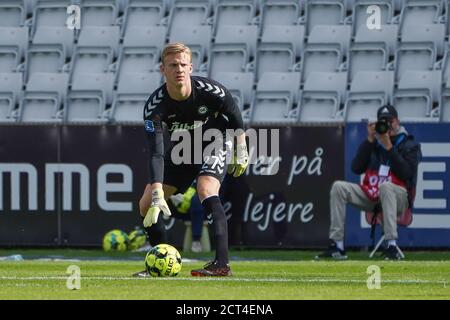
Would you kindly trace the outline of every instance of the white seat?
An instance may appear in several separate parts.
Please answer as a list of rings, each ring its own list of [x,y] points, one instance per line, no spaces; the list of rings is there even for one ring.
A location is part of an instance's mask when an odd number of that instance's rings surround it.
[[[169,37],[172,32],[172,28],[177,29],[187,26],[201,25],[206,24],[206,21],[210,14],[211,8],[210,2],[207,0],[174,0],[170,13],[169,18]]]
[[[26,52],[28,44],[28,28],[24,27],[20,28],[6,28],[0,28],[0,73],[8,73],[16,71],[23,58],[25,52]]]
[[[337,48],[330,48],[326,46],[322,46],[308,45],[304,52],[303,59],[301,62],[302,78],[302,82],[306,81],[310,73],[315,71],[318,72],[338,72],[342,62],[342,58],[340,50]]]
[[[81,5],[81,28],[87,27],[100,26],[113,26],[116,24],[116,20],[118,16],[118,9],[116,4],[116,0],[79,0]]]
[[[342,1],[332,0],[319,0],[312,2],[307,2],[305,11],[306,23],[306,31],[308,36],[316,25],[338,25],[343,24],[345,16],[345,10],[344,5]]]
[[[349,79],[350,83],[354,78],[355,74],[361,71],[385,71],[388,63],[389,56],[384,48],[380,47],[356,43],[352,47],[349,52],[348,63]]]
[[[72,4],[72,0],[35,0],[33,11],[31,36],[34,36],[38,29],[42,27],[56,27],[65,28],[68,17],[67,8]]]
[[[424,24],[422,25],[412,25],[404,30],[401,37],[401,41],[407,43],[431,43],[437,55],[442,56],[444,51],[445,30],[445,26],[442,24]]]
[[[289,44],[296,57],[299,57],[303,51],[304,45],[305,30],[304,26],[296,25],[274,25],[269,28],[266,28],[262,35],[261,40],[262,43],[283,44]]]
[[[351,34],[351,27],[346,25],[315,25],[312,29],[308,38],[308,44],[336,45],[340,48],[342,56],[347,56],[347,52],[350,44]]]
[[[402,78],[405,72],[409,70],[426,71],[430,71],[434,69],[436,61],[436,52],[432,44],[427,45],[427,44],[404,43],[397,49],[396,56],[396,69],[395,67],[396,74],[395,78],[397,82]]]
[[[225,45],[213,45],[211,46],[209,62],[209,76],[214,79],[215,79],[218,73],[223,72],[246,72],[246,67],[249,61],[249,55],[247,49],[245,45],[237,45],[227,44]]]
[[[244,46],[250,57],[255,55],[257,40],[257,32],[258,34],[257,26],[223,26],[219,31],[216,36],[215,40],[215,44],[220,45],[237,45]]]
[[[414,25],[418,25],[431,24],[439,23],[439,18],[442,14],[443,7],[442,6],[442,1],[438,0],[427,0],[425,1],[409,1],[404,4],[401,11],[400,18],[400,35],[402,36],[405,31],[410,27]]]
[[[65,62],[65,55],[63,49],[61,45],[31,45],[28,51],[27,56],[27,60],[25,78],[26,82],[32,74],[37,72],[44,73],[57,73],[61,72]]]
[[[137,30],[140,28],[144,28],[159,26],[165,14],[166,8],[166,2],[162,0],[129,0],[125,8],[123,32],[122,34],[125,38],[129,30],[129,35],[133,35],[133,31]],[[129,28],[133,28],[132,30]]]
[[[65,59],[71,57],[73,53],[74,39],[74,32],[66,27],[39,27],[36,31],[32,40],[32,43],[36,45],[61,45],[63,49]]]
[[[296,60],[294,53],[289,46],[281,46],[283,45],[261,43],[258,49],[256,60],[256,81],[260,80],[265,72],[288,72],[292,71],[295,64]]]
[[[366,45],[371,48],[383,48],[388,56],[394,55],[395,51],[397,47],[398,27],[397,25],[382,25],[380,29],[375,29],[371,30],[362,24],[357,31],[354,42],[359,45]]]
[[[214,20],[213,34],[216,35],[220,30],[223,26],[241,26],[250,25],[255,15],[256,8],[255,0],[219,0],[215,11]]]

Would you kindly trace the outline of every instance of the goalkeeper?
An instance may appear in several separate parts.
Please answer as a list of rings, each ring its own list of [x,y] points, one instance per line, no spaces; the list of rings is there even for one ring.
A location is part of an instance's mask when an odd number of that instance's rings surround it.
[[[219,189],[227,171],[237,177],[244,172],[248,164],[248,155],[241,113],[228,90],[218,83],[208,78],[192,76],[192,53],[188,47],[180,43],[167,44],[162,53],[160,70],[167,81],[150,96],[144,108],[144,119],[150,154],[149,159],[149,180],[139,204],[144,226],[149,234],[164,235],[164,225],[159,216],[162,212],[165,216],[171,216],[171,211],[166,200],[175,193],[184,193],[194,179],[197,179],[197,192],[207,217],[212,222],[215,233],[216,255],[214,260],[200,269],[191,271],[192,276],[231,276],[231,270],[228,264],[228,232],[226,216],[219,195]],[[209,129],[217,129],[221,136],[214,136],[215,147],[220,142],[220,148],[210,148],[212,152],[208,154],[206,146],[210,143],[203,141],[201,147],[194,142],[190,144],[191,156],[187,164],[183,148],[183,162],[179,165],[179,158],[174,159],[178,154],[170,151],[176,146],[168,145],[163,136],[163,126],[167,126],[168,135],[188,133],[191,142],[194,141],[194,131],[200,130],[202,138],[204,132]],[[225,129],[233,129],[240,132],[236,135],[236,152],[231,150],[232,143],[225,143]],[[229,152],[233,152],[233,161],[228,165],[225,161]],[[196,163],[194,159],[200,159],[202,163]],[[162,236],[161,243],[165,240]]]

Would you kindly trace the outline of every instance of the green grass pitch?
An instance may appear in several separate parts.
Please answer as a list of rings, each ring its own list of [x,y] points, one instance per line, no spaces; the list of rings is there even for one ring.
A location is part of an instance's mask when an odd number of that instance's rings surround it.
[[[316,251],[231,251],[233,277],[225,278],[194,278],[190,276],[190,268],[200,268],[211,254],[182,254],[183,258],[192,259],[183,263],[183,268],[179,275],[173,278],[154,278],[140,279],[132,278],[130,274],[143,269],[143,259],[146,253],[106,253],[94,250],[16,250],[0,250],[0,257],[15,254],[22,254],[25,261],[0,261],[0,299],[146,299],[185,300],[208,299],[222,300],[259,299],[293,300],[300,299],[450,299],[450,252],[406,252],[407,260],[398,262],[384,261],[379,258],[368,259],[366,252],[350,252],[348,261],[341,262],[327,261],[312,261]],[[71,265],[79,266],[81,273],[80,290],[70,290],[65,286],[68,278],[67,268]],[[371,275],[367,273],[367,269],[371,264],[380,267],[380,289],[368,289],[367,280]]]

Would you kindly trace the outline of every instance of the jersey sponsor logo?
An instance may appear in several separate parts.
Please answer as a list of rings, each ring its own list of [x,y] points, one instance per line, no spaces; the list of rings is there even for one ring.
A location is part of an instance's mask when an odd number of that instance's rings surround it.
[[[170,131],[185,131],[194,130],[201,127],[205,122],[200,121],[196,121],[191,125],[187,123],[174,122],[169,130]]]
[[[198,108],[198,113],[201,115],[203,115],[207,113],[208,109],[205,105],[203,105]]]
[[[155,131],[155,130],[154,126],[153,121],[147,120],[145,120],[145,130],[146,132],[150,132],[150,133]]]
[[[222,98],[225,96],[225,92],[224,91],[221,87],[205,82],[198,80],[196,80],[197,84],[198,84],[197,88],[201,89],[207,92],[210,92]]]
[[[144,112],[145,117],[149,117],[150,116],[152,112],[156,107],[162,100],[164,96],[161,88],[157,93],[155,93],[146,106]]]
[[[167,118],[169,119],[177,117],[176,116],[176,114],[171,114],[170,116],[169,114]]]

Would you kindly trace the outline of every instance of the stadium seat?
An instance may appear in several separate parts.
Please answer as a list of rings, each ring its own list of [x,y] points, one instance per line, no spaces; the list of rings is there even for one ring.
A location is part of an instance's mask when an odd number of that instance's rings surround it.
[[[398,27],[397,25],[382,25],[380,30],[371,30],[364,26],[360,26],[355,36],[354,43],[360,45],[360,46],[365,45],[370,48],[382,48],[385,50],[388,57],[394,56],[397,47]]]
[[[266,72],[258,83],[251,108],[251,123],[268,123],[272,122],[289,123],[295,122],[297,115],[297,101],[300,82],[300,73]]]
[[[387,25],[391,24],[391,21],[394,14],[393,1],[391,0],[364,0],[360,1],[356,1],[353,5],[352,16],[352,22],[353,36],[361,29],[361,27],[370,32],[377,29],[369,29],[367,26],[367,19],[374,13],[368,13],[367,11],[370,6],[377,6],[380,10],[380,19],[381,25]]]
[[[291,48],[291,46],[266,43],[261,43],[258,49],[256,60],[256,81],[259,81],[266,72],[286,72],[295,71],[294,66],[296,62],[295,55]]]
[[[13,114],[14,109],[20,100],[22,88],[22,73],[0,73],[0,122],[10,122],[17,121]]]
[[[33,8],[32,27],[31,33],[32,38],[39,28],[44,27],[66,27],[66,22],[68,18],[67,9],[73,2],[69,0],[36,0]]]
[[[331,48],[327,46],[313,45],[307,45],[304,52],[303,56],[303,60],[301,61],[302,83],[306,81],[310,73],[314,71],[319,72],[337,72],[341,69],[342,59],[341,52],[339,48]]]
[[[342,1],[332,0],[318,0],[314,1],[310,1],[306,3],[305,14],[306,32],[308,36],[316,25],[339,25],[344,23],[346,12]]]
[[[423,71],[430,71],[435,68],[436,58],[436,52],[433,44],[419,43],[420,44],[410,43],[402,43],[397,50],[396,55],[396,65],[395,70],[396,74],[395,79],[397,83],[400,80],[405,72],[410,70]]]
[[[260,23],[261,29],[261,34],[263,34],[270,29],[275,26],[281,26],[279,25],[290,26],[299,24],[301,12],[302,12],[301,2],[293,0],[261,0],[261,19]]]
[[[316,45],[321,45],[331,47],[335,45],[339,47],[342,57],[346,57],[350,43],[351,37],[351,27],[345,25],[339,26],[319,25],[315,25],[312,29],[309,35],[308,40],[308,44]]]
[[[32,44],[37,45],[61,45],[66,59],[72,56],[75,36],[73,31],[65,27],[40,27],[35,33],[32,40]]]
[[[300,57],[304,47],[304,39],[305,33],[304,26],[296,25],[275,25],[271,27],[266,29],[265,30],[261,37],[261,42],[269,44],[288,44],[296,57]]]
[[[123,75],[129,73],[139,73],[152,72],[159,69],[159,61],[162,47],[164,46],[165,38],[165,32],[166,28],[162,26],[151,26],[149,27],[130,27],[128,32],[125,36],[122,48],[117,62],[116,73],[116,82],[120,82]]]
[[[356,73],[351,85],[344,108],[344,118],[346,122],[358,122],[364,119],[375,120],[377,116],[377,111],[380,106],[389,102],[390,102],[393,96],[394,80],[394,71],[384,71],[380,72],[372,71],[361,71]]]
[[[433,116],[432,111],[433,103],[437,103],[440,101],[441,91],[441,75],[440,71],[406,71],[404,77],[399,81],[398,88],[394,96],[394,105],[398,112],[400,118],[404,121],[438,121],[437,117]]]
[[[215,40],[215,44],[220,45],[230,45],[237,46],[235,45],[243,46],[247,52],[250,57],[253,57],[255,54],[258,36],[257,35],[257,26],[223,26],[216,36]]]
[[[123,26],[122,31],[122,36],[125,37],[130,30],[130,35],[134,35],[132,31],[136,31],[140,28],[145,28],[160,25],[165,15],[166,7],[166,1],[160,0],[128,0],[128,2],[125,9]],[[133,30],[129,29],[133,27]]]
[[[17,71],[18,68],[22,61],[28,45],[28,28],[24,27],[18,28],[8,28],[0,28],[0,73],[8,73]]]
[[[233,96],[237,98],[237,103],[241,111],[244,111],[244,106],[250,106],[253,93],[253,80],[254,76],[252,72],[221,72],[216,75],[215,80],[224,85],[230,92]]]
[[[26,5],[24,0],[4,0],[0,2],[0,27],[23,27],[27,16]]]
[[[142,122],[143,118],[143,107],[150,94],[161,85],[161,74],[157,72],[141,74],[138,73],[127,74],[122,78],[118,85],[117,92],[112,105],[110,117],[113,122]]]
[[[444,52],[445,26],[441,24],[429,24],[427,25],[412,25],[405,29],[401,37],[401,42],[408,43],[431,43],[435,52],[437,56],[442,56]]]
[[[173,31],[169,39],[170,43],[176,42],[180,42],[185,44],[191,49],[192,55],[192,59],[193,67],[195,72],[200,71],[201,66],[206,59],[211,39],[211,26],[186,26],[180,29],[174,28],[171,30]]]
[[[63,47],[60,45],[31,45],[28,50],[27,56],[25,78],[25,83],[34,72],[46,73],[56,73],[61,72],[65,62],[65,55],[63,51]]]
[[[19,110],[19,119],[23,122],[62,122],[61,112],[63,109],[68,83],[68,75],[64,73],[55,74],[45,73],[33,73],[27,84],[26,89],[20,103]]]
[[[206,24],[207,19],[210,15],[210,11],[211,9],[209,0],[175,0],[171,8],[170,12],[168,26],[169,24],[169,37],[172,33],[172,28],[177,30],[186,26],[190,26],[201,25]]]
[[[213,34],[215,35],[221,31],[222,26],[243,26],[250,25],[254,18],[256,9],[255,0],[219,0],[215,11],[214,20]]]
[[[303,91],[300,99],[299,122],[331,122],[342,121],[342,118],[338,116],[341,104],[345,99],[347,73],[343,72],[336,73],[322,72],[311,72],[304,85]]]
[[[367,45],[355,43],[351,48],[349,52],[348,62],[348,66],[349,82],[353,80],[356,73],[363,71],[382,71],[386,69],[388,62],[388,55],[386,51],[383,47],[377,47],[370,44]]]
[[[450,122],[450,93],[447,91],[446,90],[442,96],[441,108],[440,113],[440,121],[443,122]]]
[[[79,37],[78,44],[75,50],[71,63],[71,73],[70,82],[79,75],[85,73],[106,73],[117,53],[119,41],[119,27],[115,26],[113,27],[86,27],[82,29]]]
[[[116,25],[116,21],[118,16],[118,10],[116,0],[79,0],[81,7],[81,28],[89,27],[112,26]]]
[[[93,74],[85,73],[74,79],[71,89],[68,94],[67,100],[66,113],[66,122],[106,122],[107,120],[104,115],[107,105],[111,105],[112,101],[112,96],[114,77],[113,73]]]
[[[218,73],[225,72],[245,72],[248,68],[249,56],[245,44],[239,45],[211,45],[209,64],[208,70],[209,72],[209,76],[214,79],[216,78]]]
[[[442,14],[443,9],[442,5],[443,1],[439,0],[428,0],[424,1],[423,0],[419,1],[406,1],[403,5],[400,16],[400,35],[402,36],[405,31],[412,26],[417,25],[425,25],[439,23]]]

